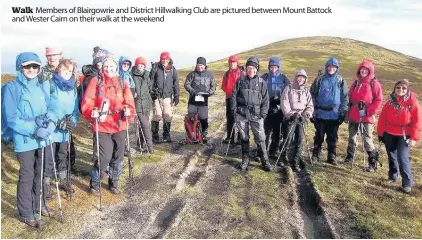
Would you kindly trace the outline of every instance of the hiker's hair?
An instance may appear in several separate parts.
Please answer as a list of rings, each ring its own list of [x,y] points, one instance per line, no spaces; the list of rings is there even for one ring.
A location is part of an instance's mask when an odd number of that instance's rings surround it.
[[[76,75],[76,70],[77,66],[76,62],[72,61],[74,60],[68,59],[61,59],[55,71],[58,72],[61,66],[70,67],[68,66],[73,66],[73,68],[72,75]]]

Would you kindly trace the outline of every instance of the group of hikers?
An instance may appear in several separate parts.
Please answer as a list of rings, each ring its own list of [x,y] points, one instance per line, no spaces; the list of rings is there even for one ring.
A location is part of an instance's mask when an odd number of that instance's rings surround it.
[[[46,47],[47,64],[43,66],[40,58],[34,52],[21,52],[16,59],[16,79],[2,85],[2,142],[12,142],[20,165],[17,192],[17,204],[20,220],[32,227],[38,227],[41,216],[54,216],[56,211],[46,206],[45,202],[55,198],[49,181],[54,178],[57,194],[60,188],[72,195],[75,191],[71,184],[70,173],[74,164],[75,152],[72,134],[78,122],[78,111],[91,124],[93,135],[93,164],[89,189],[92,194],[101,197],[101,179],[108,174],[108,190],[115,194],[120,194],[118,183],[122,172],[124,155],[130,154],[129,123],[135,119],[139,151],[154,153],[154,144],[172,141],[170,133],[174,107],[179,103],[179,79],[169,52],[160,53],[160,60],[151,66],[151,71],[146,71],[147,63],[146,58],[141,56],[132,61],[126,57],[115,59],[113,54],[99,47],[94,48],[92,64],[83,66],[81,76],[77,79],[75,62],[65,58],[58,48]],[[227,123],[225,144],[236,143],[241,145],[241,171],[247,171],[250,163],[249,126],[252,131],[257,148],[257,154],[264,170],[271,171],[275,168],[269,159],[274,160],[282,166],[291,166],[294,171],[301,171],[303,145],[306,140],[306,126],[310,121],[316,128],[311,162],[320,161],[322,144],[326,135],[328,163],[337,165],[338,126],[348,122],[349,138],[345,163],[354,163],[357,150],[357,136],[361,134],[363,151],[368,157],[367,171],[372,172],[376,171],[379,154],[372,137],[375,126],[375,115],[382,105],[382,90],[380,82],[375,78],[375,68],[371,61],[365,60],[358,66],[355,80],[350,85],[339,75],[340,65],[336,58],[331,56],[310,87],[307,87],[308,77],[304,69],[297,70],[292,83],[282,71],[281,58],[269,58],[267,73],[260,75],[260,60],[255,57],[248,58],[244,67],[240,65],[239,59],[234,55],[228,58],[228,69],[223,76],[221,88],[226,93],[226,111]],[[413,180],[408,151],[419,139],[421,130],[419,104],[415,93],[410,90],[408,80],[403,79],[396,82],[389,99],[381,110],[376,130],[379,141],[384,143],[389,159],[388,182],[397,183],[399,172],[402,178],[402,189],[406,194],[411,192]],[[207,143],[208,123],[208,99],[216,92],[216,81],[213,74],[207,69],[206,58],[198,57],[194,71],[187,75],[184,86],[189,95],[188,112],[185,119],[186,139]],[[162,140],[159,134],[159,121],[163,121]]]

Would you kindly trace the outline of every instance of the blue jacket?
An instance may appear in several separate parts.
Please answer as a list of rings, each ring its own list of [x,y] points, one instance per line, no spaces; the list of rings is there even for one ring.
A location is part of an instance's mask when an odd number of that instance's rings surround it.
[[[4,90],[4,100],[7,105],[4,113],[6,116],[7,125],[13,130],[13,134],[14,152],[24,152],[37,149],[41,147],[41,141],[34,138],[34,133],[37,127],[35,121],[35,117],[46,114],[49,97],[49,92],[50,86],[49,81],[44,81],[42,84],[38,82],[38,77],[28,80],[21,71],[20,67],[23,62],[32,61],[38,62],[41,66],[41,61],[35,53],[25,52],[18,55],[16,61],[16,71],[17,77],[12,84],[7,84]],[[21,96],[15,96],[17,91]]]
[[[135,88],[135,84],[133,79],[130,73],[130,68],[132,67],[132,63],[129,59],[129,58],[121,56],[119,60],[119,74],[121,79],[123,79],[129,83],[130,88]],[[128,61],[130,64],[129,68],[127,71],[123,71],[123,70],[122,66],[124,61]]]
[[[62,91],[56,83],[53,88],[54,90],[51,95],[48,110],[47,118],[55,122],[64,118],[67,114],[72,114],[73,121],[76,126],[78,119],[78,99],[77,92],[74,90],[66,91]],[[51,135],[51,137],[53,142],[62,143],[67,141],[68,137],[68,130],[62,130],[57,127]]]
[[[337,59],[332,57],[325,63],[325,71],[322,77],[317,77],[313,83],[311,87],[311,92],[315,109],[314,114],[315,118],[330,120],[338,120],[339,117],[344,118],[347,112],[348,96],[348,87],[346,81],[339,75],[338,75],[340,67],[339,63]],[[337,67],[336,73],[329,75],[327,69],[329,65],[333,65]]]

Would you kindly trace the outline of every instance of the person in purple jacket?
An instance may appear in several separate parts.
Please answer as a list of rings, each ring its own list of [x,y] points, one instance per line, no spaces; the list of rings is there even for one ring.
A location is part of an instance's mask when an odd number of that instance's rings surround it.
[[[305,132],[307,120],[312,116],[314,109],[311,93],[307,87],[306,88],[307,76],[306,71],[302,69],[296,73],[294,79],[293,84],[286,87],[283,92],[281,98],[281,106],[284,116],[284,121],[283,125],[287,127],[287,135],[283,144],[286,144],[287,159],[283,159],[285,165],[289,160],[293,171],[301,171],[299,164],[301,161],[301,156],[303,145],[303,139],[305,136]]]

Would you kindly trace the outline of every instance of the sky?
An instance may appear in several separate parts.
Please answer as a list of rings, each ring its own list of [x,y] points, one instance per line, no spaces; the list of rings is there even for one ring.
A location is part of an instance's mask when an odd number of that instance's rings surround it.
[[[99,46],[108,50],[118,56],[126,56],[133,59],[139,56],[145,56],[148,62],[159,60],[160,52],[169,51],[178,69],[195,65],[197,57],[201,56],[206,58],[208,62],[215,61],[237,53],[285,39],[313,36],[331,36],[349,38],[374,44],[422,59],[422,41],[420,27],[422,23],[422,1],[398,1],[356,0],[352,1],[338,0],[325,0],[319,1],[303,0],[287,1],[225,0],[200,1],[188,0],[179,1],[171,0],[137,1],[113,0],[91,1],[81,0],[63,1],[41,0],[35,1],[15,0],[1,3],[1,73],[14,73],[16,54],[27,51],[36,52],[45,64],[45,46],[57,46],[62,49],[64,56],[76,60],[79,68],[92,62],[92,47]],[[12,22],[12,16],[22,16],[22,14],[12,14],[12,7],[20,6],[59,8],[86,7],[95,8],[157,7],[161,6],[191,8],[197,7],[218,8],[245,8],[249,7],[260,8],[281,8],[285,7],[296,8],[310,7],[331,8],[333,13],[329,14],[217,14],[195,13],[191,15],[185,14],[165,14],[165,22],[157,23],[112,23],[50,22],[46,23]],[[34,14],[34,16],[47,16],[52,14]],[[132,17],[142,14],[125,14]],[[164,14],[150,14],[154,16],[161,16]],[[114,14],[119,17],[124,14]],[[55,14],[65,16],[71,15]]]

